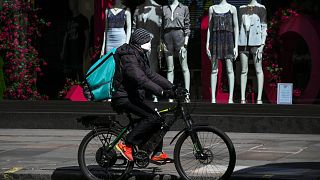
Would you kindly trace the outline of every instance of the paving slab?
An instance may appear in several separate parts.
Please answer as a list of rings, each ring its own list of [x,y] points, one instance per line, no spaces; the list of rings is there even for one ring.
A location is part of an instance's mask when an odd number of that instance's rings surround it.
[[[61,180],[84,179],[77,163],[77,149],[82,139],[89,130],[48,129],[0,129],[0,179],[37,179],[42,180],[57,179]],[[235,133],[227,132],[234,144],[237,155],[237,160],[235,169],[231,179],[295,179],[320,180],[320,148],[320,135],[306,134],[245,133]],[[135,169],[133,173],[135,175],[130,179],[180,179],[173,164],[168,164],[164,166],[151,165],[145,169]],[[174,144],[169,144],[171,140],[177,132],[171,131],[165,136],[164,143],[164,150],[168,153],[170,157],[173,157]]]

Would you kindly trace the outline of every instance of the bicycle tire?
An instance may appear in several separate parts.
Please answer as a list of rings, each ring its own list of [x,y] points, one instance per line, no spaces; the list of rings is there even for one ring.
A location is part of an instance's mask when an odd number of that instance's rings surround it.
[[[105,154],[101,155],[104,146],[101,144],[103,144],[99,138],[100,137],[104,136],[109,138],[110,142],[104,142],[107,146],[111,141],[112,143],[112,138],[116,138],[119,133],[106,128],[100,128],[95,131],[91,131],[84,137],[79,146],[78,153],[78,163],[83,174],[87,179],[94,180],[119,180],[123,179],[127,177],[133,168],[134,163],[123,159],[120,153],[115,150],[112,150],[112,153],[116,153],[116,156],[113,154],[107,157],[117,157],[116,162],[122,160],[126,164],[122,166],[114,164],[114,165],[110,167],[108,163],[114,162],[115,158],[109,161],[100,159],[101,157],[105,157]],[[90,163],[87,158],[91,158],[92,160]],[[108,141],[106,138],[102,138]],[[97,162],[102,161],[104,162]]]
[[[206,154],[206,160],[200,158],[196,158],[195,148],[192,142],[189,132],[184,132],[178,139],[174,149],[174,161],[176,169],[180,176],[181,177],[186,180],[197,179],[220,179],[222,180],[229,179],[234,169],[236,161],[236,155],[234,147],[232,142],[228,136],[222,131],[218,129],[211,127],[195,127],[193,131],[197,133],[201,145],[204,149],[204,154]],[[191,161],[195,161],[195,169],[190,169],[194,166],[189,167],[191,162]],[[207,146],[206,142],[210,142],[214,144]],[[223,155],[227,157],[221,156]],[[191,147],[187,146],[190,145]]]

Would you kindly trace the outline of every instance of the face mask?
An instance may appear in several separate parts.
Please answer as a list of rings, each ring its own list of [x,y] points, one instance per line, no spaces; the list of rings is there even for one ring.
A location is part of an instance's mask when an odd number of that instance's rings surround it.
[[[150,41],[146,43],[141,45],[141,48],[146,51],[150,51],[151,49],[151,41]]]

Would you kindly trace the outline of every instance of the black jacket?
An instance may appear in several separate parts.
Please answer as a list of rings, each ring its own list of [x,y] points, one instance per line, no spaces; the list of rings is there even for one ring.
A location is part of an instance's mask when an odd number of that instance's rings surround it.
[[[147,56],[141,48],[134,45],[129,44],[125,44],[117,48],[115,55],[116,69],[113,81],[113,87],[115,87],[115,91],[112,97],[112,102],[116,99],[122,98],[126,98],[131,99],[131,98],[143,100],[145,94],[144,90],[148,90],[153,94],[157,96],[161,96],[161,92],[165,89],[169,89],[173,87],[172,83],[162,76],[151,70],[148,61]]]

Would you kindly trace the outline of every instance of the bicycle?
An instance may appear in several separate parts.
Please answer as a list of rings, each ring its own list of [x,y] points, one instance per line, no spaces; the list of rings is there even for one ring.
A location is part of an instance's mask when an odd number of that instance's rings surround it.
[[[205,125],[196,124],[184,107],[187,103],[183,103],[188,94],[184,89],[179,87],[175,89],[176,98],[175,99],[176,103],[171,107],[158,111],[157,113],[162,124],[161,128],[155,133],[151,137],[142,147],[133,147],[133,153],[134,161],[127,161],[119,152],[115,150],[115,146],[119,141],[124,139],[126,135],[134,125],[135,121],[130,114],[126,114],[130,122],[127,126],[122,125],[117,121],[107,121],[104,119],[79,120],[85,125],[93,128],[83,139],[79,147],[78,154],[78,162],[82,172],[87,178],[92,180],[109,179],[115,179],[119,180],[129,177],[132,170],[135,164],[139,168],[144,168],[148,166],[150,162],[150,156],[154,149],[159,143],[173,124],[181,117],[185,125],[184,129],[177,133],[170,143],[171,144],[177,139],[174,149],[174,156],[173,160],[177,171],[181,178],[186,180],[195,179],[228,179],[231,175],[234,169],[236,160],[236,153],[232,142],[228,136],[222,131],[216,128]],[[91,148],[90,143],[93,143],[96,138],[96,147]],[[92,158],[93,165],[89,164],[88,158]],[[169,118],[168,113],[173,113],[173,118]]]

